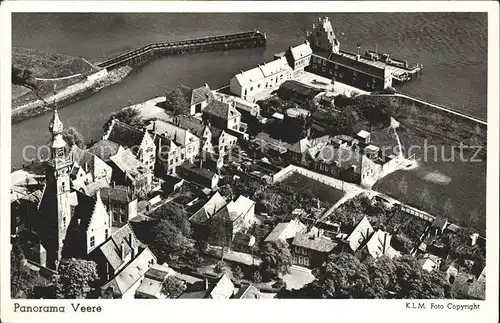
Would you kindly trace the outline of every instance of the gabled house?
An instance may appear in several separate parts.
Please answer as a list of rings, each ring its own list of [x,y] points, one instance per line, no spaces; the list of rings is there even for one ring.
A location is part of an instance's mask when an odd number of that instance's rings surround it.
[[[90,257],[98,265],[98,272],[101,282],[103,283],[107,282],[131,262],[139,255],[140,247],[140,242],[136,237],[130,225],[126,224],[114,232],[111,236],[107,238],[105,242],[93,251]]]
[[[211,126],[210,125],[209,129],[211,133],[211,143],[214,152],[218,154],[223,156],[229,154],[230,149],[236,144],[238,138],[225,131],[215,127]]]
[[[218,184],[219,179],[219,175],[207,169],[202,167],[202,162],[198,165],[192,164],[186,161],[185,163],[177,167],[178,176],[182,178],[187,181],[192,182],[204,187],[212,189],[216,188]]]
[[[178,85],[168,92],[166,94],[166,102],[167,107],[175,106],[177,109],[182,111],[181,115],[193,115],[201,113],[204,109],[214,98],[211,90],[206,83],[204,86],[193,89],[189,87],[182,84],[178,84]]]
[[[391,235],[379,229],[372,234],[370,238],[366,243],[361,249],[362,258],[369,256],[376,258],[384,256],[392,259],[392,258],[400,256],[400,253],[393,248],[392,248],[390,244],[391,240]]]
[[[441,263],[441,258],[438,257],[430,254],[426,254],[422,256],[417,260],[421,267],[425,270],[431,272],[434,270],[439,270]]]
[[[219,192],[214,193],[207,202],[189,218],[190,223],[193,230],[193,236],[194,236],[200,239],[205,238],[207,233],[207,224],[212,217],[224,207],[228,202],[221,196]]]
[[[178,116],[176,119],[177,124],[180,128],[185,129],[189,131],[200,139],[200,150],[202,151],[213,152],[212,144],[211,137],[212,139],[212,134],[210,130],[208,125],[203,124],[202,120],[200,120],[190,116]]]
[[[88,150],[88,152],[92,153],[103,161],[107,163],[110,161],[110,157],[116,155],[116,154],[124,149],[121,145],[115,142],[107,140],[100,140],[91,146]]]
[[[244,196],[240,195],[235,201],[231,201],[212,217],[209,225],[225,225],[227,231],[226,234],[226,246],[230,246],[234,237],[237,232],[244,232],[252,226],[256,222],[255,213],[255,202]],[[217,245],[221,243],[220,237],[209,236],[209,240],[211,244]],[[213,220],[217,218],[217,222]]]
[[[155,139],[154,139],[158,146],[158,162],[162,168],[166,170],[168,175],[176,174],[176,167],[187,161],[193,161],[195,156],[197,156],[200,152],[201,142],[199,138],[188,130],[184,129],[173,123],[167,122],[160,120],[155,120],[150,123],[147,128],[153,132]]]
[[[144,129],[142,131],[120,121],[115,119],[113,119],[109,128],[102,139],[111,141],[116,143],[127,149],[129,149],[138,160],[151,170],[154,170],[156,159],[156,148],[152,136]]]
[[[303,233],[301,232],[297,233],[293,239],[291,246],[292,259],[293,263],[300,266],[309,267],[320,264],[327,259],[328,255],[337,247],[338,243],[324,236],[320,236],[319,231],[314,232],[307,232]]]
[[[112,172],[112,168],[98,157],[87,150],[81,149],[75,145],[73,145],[70,150],[70,156],[73,162],[70,175],[71,185],[74,190],[85,190],[86,186],[92,183],[101,182],[109,184],[111,182]]]
[[[148,299],[165,299],[166,297],[162,292],[162,285],[168,276],[171,276],[175,275],[175,271],[166,264],[161,265],[155,264],[149,268],[146,273],[135,293],[135,298]]]
[[[241,114],[234,106],[221,100],[215,100],[210,102],[207,106],[203,111],[203,119],[211,125],[216,127],[220,129],[229,129],[240,133]]]
[[[149,268],[156,264],[156,256],[147,248],[139,252],[139,254],[120,271],[108,282],[101,287],[101,298],[126,299],[130,299],[134,298],[136,291]]]
[[[257,288],[250,284],[246,284],[248,285],[242,285],[239,289],[237,293],[231,298],[235,299],[260,299],[261,297],[260,291]]]
[[[291,242],[297,233],[303,233],[307,230],[307,226],[299,221],[298,219],[294,219],[288,222],[278,223],[276,226],[269,234],[265,239],[264,242],[276,241],[279,240],[287,242]]]
[[[182,295],[178,298],[183,299],[228,299],[233,296],[235,287],[231,280],[227,274],[224,274],[214,282],[211,283],[207,280],[206,280],[189,285]]]
[[[101,189],[101,198],[107,209],[112,219],[112,226],[119,228],[125,225],[130,220],[137,216],[137,205],[138,201],[136,197],[132,195],[129,187],[122,185],[113,185],[113,186]]]
[[[312,50],[309,41],[305,40],[304,43],[294,47],[291,47],[285,52],[285,56],[289,65],[291,66],[294,71],[293,76],[296,77],[304,72],[304,68],[310,64],[311,59],[313,51]]]
[[[130,188],[131,195],[140,197],[145,195],[151,191],[152,179],[152,171],[145,165],[136,158],[129,148],[111,157],[110,158],[110,163],[113,169],[112,181],[118,185],[124,185]]]
[[[63,222],[69,221],[68,228],[66,234],[63,252],[63,257],[75,257],[84,258],[106,241],[111,234],[111,220],[101,199],[99,190],[94,197],[90,197],[78,191],[75,191],[70,194],[70,199],[71,219],[63,219]]]
[[[256,242],[255,236],[252,235],[248,233],[238,232],[236,232],[233,238],[233,240],[231,244],[232,249],[236,251],[246,253],[250,253]]]
[[[355,253],[368,242],[374,231],[366,216],[361,220],[360,220],[352,231],[343,242],[341,246],[342,251],[347,252]]]

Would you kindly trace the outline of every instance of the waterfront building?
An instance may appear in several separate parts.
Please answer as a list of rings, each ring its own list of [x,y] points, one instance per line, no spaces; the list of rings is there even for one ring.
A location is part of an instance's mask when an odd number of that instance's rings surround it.
[[[130,188],[130,191],[133,196],[141,197],[146,195],[151,191],[152,183],[152,173],[150,169],[136,158],[129,148],[111,157],[110,163],[113,169],[112,182],[118,185],[124,185]]]
[[[285,53],[276,54],[273,61],[263,64],[244,72],[243,71],[234,76],[230,82],[230,89],[231,93],[246,100],[253,98],[264,91],[278,87],[286,81],[298,76],[304,72],[304,68],[309,65],[312,52],[309,42],[307,41],[302,44],[294,47],[290,47]]]
[[[165,103],[168,108],[172,106],[181,111],[180,115],[187,115],[191,116],[199,114],[203,111],[212,100],[214,100],[214,96],[211,90],[207,84],[201,87],[193,89],[189,87],[182,84],[179,84],[170,91],[166,93],[166,99]]]
[[[131,151],[137,159],[151,170],[154,170],[156,159],[156,148],[153,139],[146,129],[142,130],[137,129],[116,119],[113,119],[107,131],[102,139],[114,142],[120,145],[126,149],[130,149]]]
[[[279,97],[285,100],[290,100],[295,101],[302,104],[308,102],[318,102],[320,96],[323,91],[315,87],[293,80],[288,80],[281,85],[278,91]]]
[[[260,107],[257,103],[248,101],[236,96],[225,94],[219,92],[213,93],[217,99],[234,106],[242,115],[243,118],[260,117]]]
[[[323,18],[319,18],[319,24],[313,24],[313,31],[307,33],[307,37],[311,44],[313,53],[311,59],[311,63],[306,68],[307,71],[344,83],[369,92],[381,90],[392,86],[392,72],[385,63],[376,64],[361,57],[359,52],[360,48],[358,44],[358,52],[356,53],[340,50],[340,43],[336,38],[330,20],[327,17]]]
[[[204,121],[212,126],[225,130],[227,129],[233,132],[240,132],[241,114],[232,104],[227,103],[222,100],[214,100],[207,106],[203,112],[203,117]]]

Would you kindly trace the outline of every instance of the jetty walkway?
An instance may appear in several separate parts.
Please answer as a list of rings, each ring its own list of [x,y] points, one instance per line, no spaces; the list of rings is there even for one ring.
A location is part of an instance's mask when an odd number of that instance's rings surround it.
[[[113,69],[125,65],[137,62],[158,54],[161,55],[176,55],[188,53],[214,51],[236,49],[262,47],[266,47],[266,35],[256,30],[252,31],[244,32],[222,35],[205,37],[201,38],[167,42],[163,43],[153,43],[125,53],[118,56],[99,63],[94,65],[100,68]]]

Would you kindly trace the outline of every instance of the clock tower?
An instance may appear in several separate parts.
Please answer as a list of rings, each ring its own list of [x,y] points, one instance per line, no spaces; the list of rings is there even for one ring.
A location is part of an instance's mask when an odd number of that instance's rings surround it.
[[[49,145],[51,154],[49,158],[45,163],[46,185],[41,203],[39,209],[43,214],[41,238],[47,251],[47,266],[56,270],[60,260],[67,229],[71,219],[70,194],[70,171],[72,163],[71,159],[68,154],[67,147],[62,135],[63,131],[63,125],[58,115],[57,109],[55,109],[49,127],[51,138]]]

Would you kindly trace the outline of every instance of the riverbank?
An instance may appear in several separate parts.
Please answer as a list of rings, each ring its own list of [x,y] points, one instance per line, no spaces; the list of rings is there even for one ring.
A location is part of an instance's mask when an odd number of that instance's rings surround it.
[[[12,114],[11,121],[13,124],[46,112],[51,110],[55,107],[62,107],[92,95],[108,86],[118,83],[131,73],[132,68],[128,66],[122,67],[103,74],[104,76],[100,78],[87,78],[80,82],[68,86],[52,95],[46,96],[43,100],[39,99],[31,101],[13,109]]]

